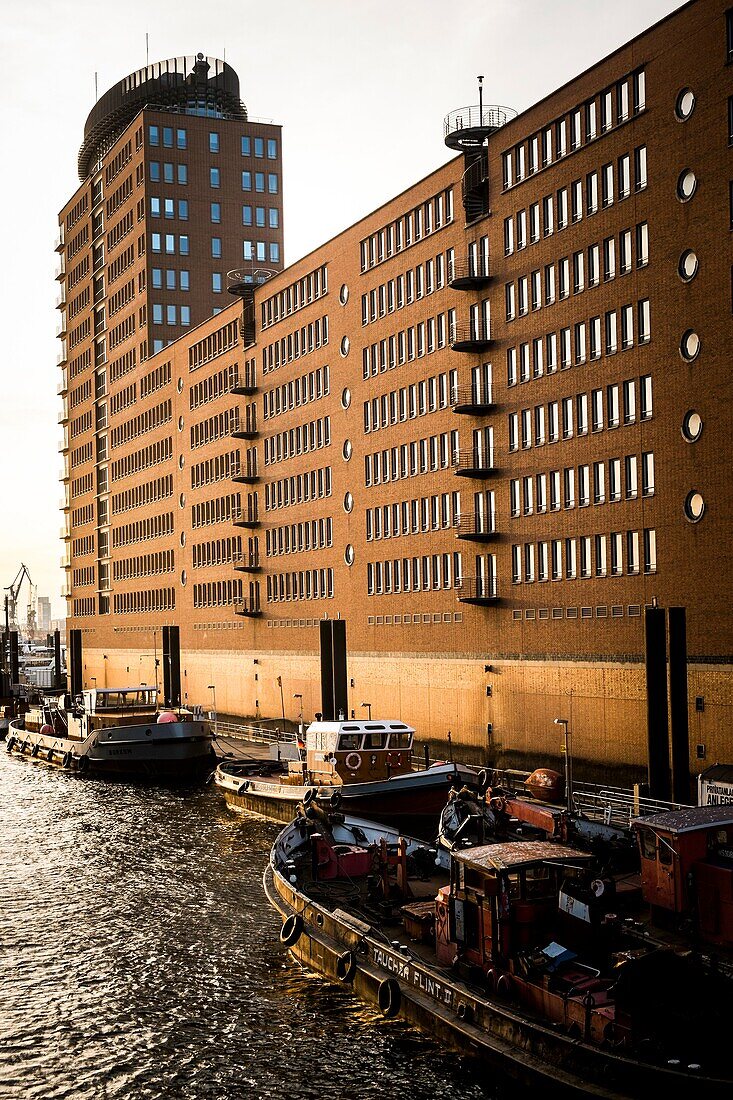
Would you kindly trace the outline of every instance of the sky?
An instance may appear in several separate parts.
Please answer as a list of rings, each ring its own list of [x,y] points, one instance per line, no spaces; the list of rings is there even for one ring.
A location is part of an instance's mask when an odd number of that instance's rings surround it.
[[[442,118],[452,109],[477,102],[476,75],[484,74],[484,101],[524,110],[680,5],[666,0],[382,0],[220,0],[210,7],[199,0],[130,0],[107,11],[97,0],[18,0],[4,7],[0,63],[5,74],[0,129],[0,333],[0,591],[12,581],[24,561],[40,594],[52,597],[53,616],[63,616],[60,532],[62,527],[57,385],[59,381],[54,240],[59,210],[78,186],[76,163],[86,117],[95,100],[95,72],[100,94],[146,62],[146,32],[150,62],[197,52],[226,58],[240,76],[240,93],[251,118],[273,120],[283,126],[283,176],[285,259],[290,264],[451,158],[442,141]]]

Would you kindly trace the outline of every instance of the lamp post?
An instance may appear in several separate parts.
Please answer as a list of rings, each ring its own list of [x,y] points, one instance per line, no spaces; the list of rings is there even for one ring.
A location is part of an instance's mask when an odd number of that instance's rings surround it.
[[[303,698],[302,693],[294,693],[293,698],[299,701],[299,737],[302,742],[303,739]]]
[[[570,750],[570,741],[569,720],[567,719],[556,717],[553,724],[562,726],[564,739],[563,750],[565,761],[566,803],[568,813],[572,813],[573,808],[572,785],[572,760]]]
[[[370,702],[363,702],[361,705],[362,708],[366,708],[368,711],[368,720],[371,721],[371,706],[372,706]]]
[[[212,691],[212,700],[214,720],[214,736],[216,739],[218,732],[218,716],[216,702],[216,689],[214,684],[208,686],[208,690]]]

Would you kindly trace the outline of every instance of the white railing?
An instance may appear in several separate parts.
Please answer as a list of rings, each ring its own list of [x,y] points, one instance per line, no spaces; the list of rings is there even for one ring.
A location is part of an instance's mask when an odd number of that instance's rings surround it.
[[[261,726],[231,723],[218,720],[217,725],[217,735],[244,741],[269,744],[278,743],[296,743],[296,733]]]

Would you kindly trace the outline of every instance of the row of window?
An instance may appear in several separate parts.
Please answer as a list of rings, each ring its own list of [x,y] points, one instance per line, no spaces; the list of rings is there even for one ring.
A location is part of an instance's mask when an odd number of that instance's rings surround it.
[[[509,256],[553,234],[581,221],[584,216],[590,216],[613,205],[614,201],[620,201],[646,188],[648,183],[647,160],[647,146],[636,147],[633,154],[633,182],[631,172],[631,153],[625,154],[615,162],[604,165],[600,171],[595,170],[586,174],[585,179],[579,179],[531,204],[528,209],[522,209],[504,219],[504,254]]]
[[[299,523],[270,528],[266,532],[266,552],[268,557],[284,554],[296,553],[327,548],[333,546],[333,530],[331,516]]]
[[[646,497],[653,496],[655,488],[654,455],[651,451],[641,454],[641,462],[636,454],[580,465],[510,480],[510,511],[512,517],[525,516],[579,507],[636,499],[639,495],[639,468],[641,468],[641,496]]]
[[[279,209],[276,207],[270,207],[266,210],[265,206],[254,206],[254,220],[253,217],[253,207],[250,205],[242,205],[242,222],[244,226],[253,226],[261,228],[269,227],[271,229],[279,229]],[[214,213],[212,209],[212,222],[214,219]]]
[[[328,466],[266,483],[264,487],[266,512],[332,496],[332,468]]]
[[[598,577],[646,574],[655,573],[657,568],[656,537],[655,528],[588,536],[512,545],[512,583],[517,584],[537,581],[583,579]]]
[[[176,234],[162,234],[155,232],[151,234],[151,248],[153,253],[160,253],[164,251],[167,255],[179,255],[186,256],[190,254],[190,243],[188,235],[178,235],[176,245]]]
[[[447,339],[452,339],[456,326],[456,310],[452,309],[420,322],[408,328],[370,345],[366,345],[362,350],[362,375],[365,380],[410,361],[445,347]]]
[[[175,554],[173,549],[123,559],[115,560],[113,564],[113,577],[115,581],[132,579],[139,577],[173,572],[175,567]]]
[[[109,371],[111,383],[114,383],[122,377],[135,369],[137,364],[137,353],[135,348],[132,348],[122,354],[111,362]]]
[[[74,468],[92,459],[93,455],[93,443],[91,440],[86,443],[72,450],[71,455],[71,468]]]
[[[200,568],[218,566],[231,563],[240,559],[242,554],[242,536],[234,536],[196,544],[192,548],[192,568]]]
[[[252,172],[248,170],[241,173],[241,185],[243,191],[251,192],[253,188],[252,184],[254,176],[254,191],[258,193],[265,193],[265,178],[267,181],[267,192],[270,194],[278,194],[279,190],[279,177],[277,173]],[[211,186],[219,186],[219,183],[212,183]],[[219,170],[211,169],[212,173]]]
[[[69,409],[72,410],[91,397],[91,379],[87,379],[69,393]]]
[[[205,526],[231,521],[233,514],[238,514],[241,510],[241,494],[237,493],[194,504],[191,509],[192,525],[194,529]]]
[[[125,511],[150,504],[173,496],[173,475],[169,474],[151,481],[135,485],[130,488],[112,496],[112,514],[116,515]]]
[[[364,272],[450,223],[453,219],[453,189],[448,188],[376,231],[360,242],[360,257],[361,271]]]
[[[192,450],[218,439],[229,435],[239,429],[240,422],[239,409],[234,407],[190,426],[190,446]]]
[[[112,428],[111,435],[111,443],[112,449],[122,445],[170,421],[172,417],[172,403],[170,399],[144,411],[122,424]]]
[[[150,215],[154,218],[159,218],[162,216],[168,219],[172,219],[177,216],[179,220],[188,220],[189,214],[189,205],[187,199],[176,199],[169,197],[161,198],[157,196],[150,196]]]
[[[576,107],[528,138],[502,154],[502,174],[504,191],[511,188],[537,172],[590,142],[645,109],[646,101],[645,72],[641,69],[623,78],[614,85]]]
[[[173,451],[172,442],[172,437],[168,436],[112,462],[111,469],[113,483],[120,480],[171,459]]]
[[[401,558],[367,563],[367,595],[377,595],[395,593],[424,592],[455,588],[460,590],[463,585],[463,565],[461,552],[454,552]],[[490,574],[495,577],[495,568],[491,568]]]
[[[96,570],[94,566],[87,566],[72,570],[72,583],[74,588],[80,587],[91,586],[95,584],[95,580]]]
[[[158,366],[140,379],[140,396],[142,400],[171,382],[171,362],[169,361]]]
[[[383,538],[398,537],[450,529],[458,526],[461,514],[461,505],[460,492],[454,491],[380,506],[366,509],[366,541],[378,540]],[[490,508],[493,515],[493,494],[491,494]]]
[[[327,265],[324,264],[303,276],[280,291],[263,301],[261,307],[261,327],[265,328],[277,323],[282,319],[298,311],[328,293],[328,278]]]
[[[113,528],[112,537],[112,543],[114,547],[119,547],[171,535],[173,531],[173,513],[167,512]]]
[[[621,350],[628,350],[634,347],[634,307],[630,303],[619,310],[608,310],[603,317],[597,316],[555,332],[548,333],[520,346],[519,381],[528,381],[530,376],[536,378],[564,369],[600,359],[603,354],[610,356],[619,352],[619,320],[620,324]],[[638,345],[647,344],[651,337],[650,303],[647,298],[636,303],[636,341]],[[517,384],[517,349],[512,347],[507,350],[507,379],[509,387]]]
[[[458,371],[453,369],[446,372],[381,395],[363,403],[364,433],[372,433],[384,428],[449,407],[451,394],[457,391],[458,381]]]
[[[631,272],[633,265],[633,242],[636,242],[636,267],[643,267],[649,262],[648,226],[646,222],[637,224],[635,232],[630,229],[622,230],[618,237],[612,236],[561,259],[505,285],[505,308],[507,321],[555,303],[599,285],[602,279],[607,282]]]
[[[232,605],[242,600],[242,592],[243,584],[242,579],[193,584],[193,604],[195,608],[211,606],[217,606]]]
[[[432,258],[372,289],[367,293],[362,294],[362,325],[365,326],[444,287],[444,274],[446,267],[451,276],[454,265],[454,251],[451,247],[444,255],[441,251],[433,260]]]
[[[330,415],[297,426],[264,439],[264,451],[265,465],[271,465],[314,450],[330,446],[331,440],[331,430]]]
[[[135,614],[153,612],[162,612],[175,610],[176,602],[175,588],[165,588],[163,589],[115,593],[113,600],[114,612],[119,614],[130,613]]]
[[[191,489],[197,489],[204,485],[213,483],[230,478],[233,470],[240,468],[240,452],[238,450],[216,455],[190,467]]]
[[[94,521],[94,504],[91,503],[72,510],[72,528],[76,529]]]
[[[632,424],[639,420],[650,420],[653,414],[652,376],[642,376],[639,380],[633,379],[592,390],[589,394],[585,392],[509,414],[508,421],[509,452],[557,441],[604,430]],[[640,400],[637,412],[637,394]]]
[[[262,348],[262,362],[263,374],[285,365],[327,344],[329,339],[329,319],[327,314],[295,330],[286,336]]]
[[[330,371],[328,366],[322,366],[279,386],[274,387],[263,394],[264,419],[266,420],[290,411],[303,405],[317,400],[330,393]]]
[[[188,361],[189,371],[195,370],[214,358],[231,350],[239,344],[239,321],[234,319],[190,347]]]
[[[92,491],[94,487],[94,477],[93,473],[89,473],[72,480],[71,487],[71,498],[83,495]]]
[[[189,305],[183,305],[167,304],[165,307],[165,324],[172,326],[179,324],[185,327],[190,326],[191,320],[191,311]],[[163,304],[153,303],[152,308],[152,324],[161,326],[164,322],[164,309]]]
[[[365,456],[365,483],[367,487],[418,475],[431,471],[449,468],[457,463],[460,450],[458,429],[442,433],[373,453]]]
[[[149,175],[150,181],[155,183],[160,182],[168,184],[172,184],[176,182],[180,185],[186,185],[188,181],[187,164],[181,163],[163,162],[162,167],[163,170],[161,175],[161,163],[156,161],[149,161]]]
[[[269,257],[269,262],[275,264],[280,264],[280,248],[279,243],[275,241],[267,243],[268,242],[243,240],[243,260],[250,261],[266,262]]]
[[[294,601],[316,599],[333,598],[334,592],[334,576],[332,567],[268,575],[267,579],[267,602]]]
[[[78,618],[92,616],[96,614],[96,601],[95,597],[86,597],[81,599],[75,598],[73,601],[73,615]]]
[[[238,365],[235,363],[213,374],[191,386],[189,393],[189,408],[193,410],[232,391],[239,381]]]

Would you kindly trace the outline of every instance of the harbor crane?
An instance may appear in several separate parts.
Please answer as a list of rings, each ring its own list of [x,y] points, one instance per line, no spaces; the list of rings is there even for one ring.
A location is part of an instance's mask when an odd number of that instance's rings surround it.
[[[17,612],[18,599],[23,580],[27,578],[29,586],[29,600],[27,610],[27,628],[30,635],[34,634],[36,626],[36,614],[35,595],[36,589],[33,583],[27,566],[21,562],[20,568],[13,581],[9,586],[5,586],[5,629],[9,630],[12,626],[18,627]]]

